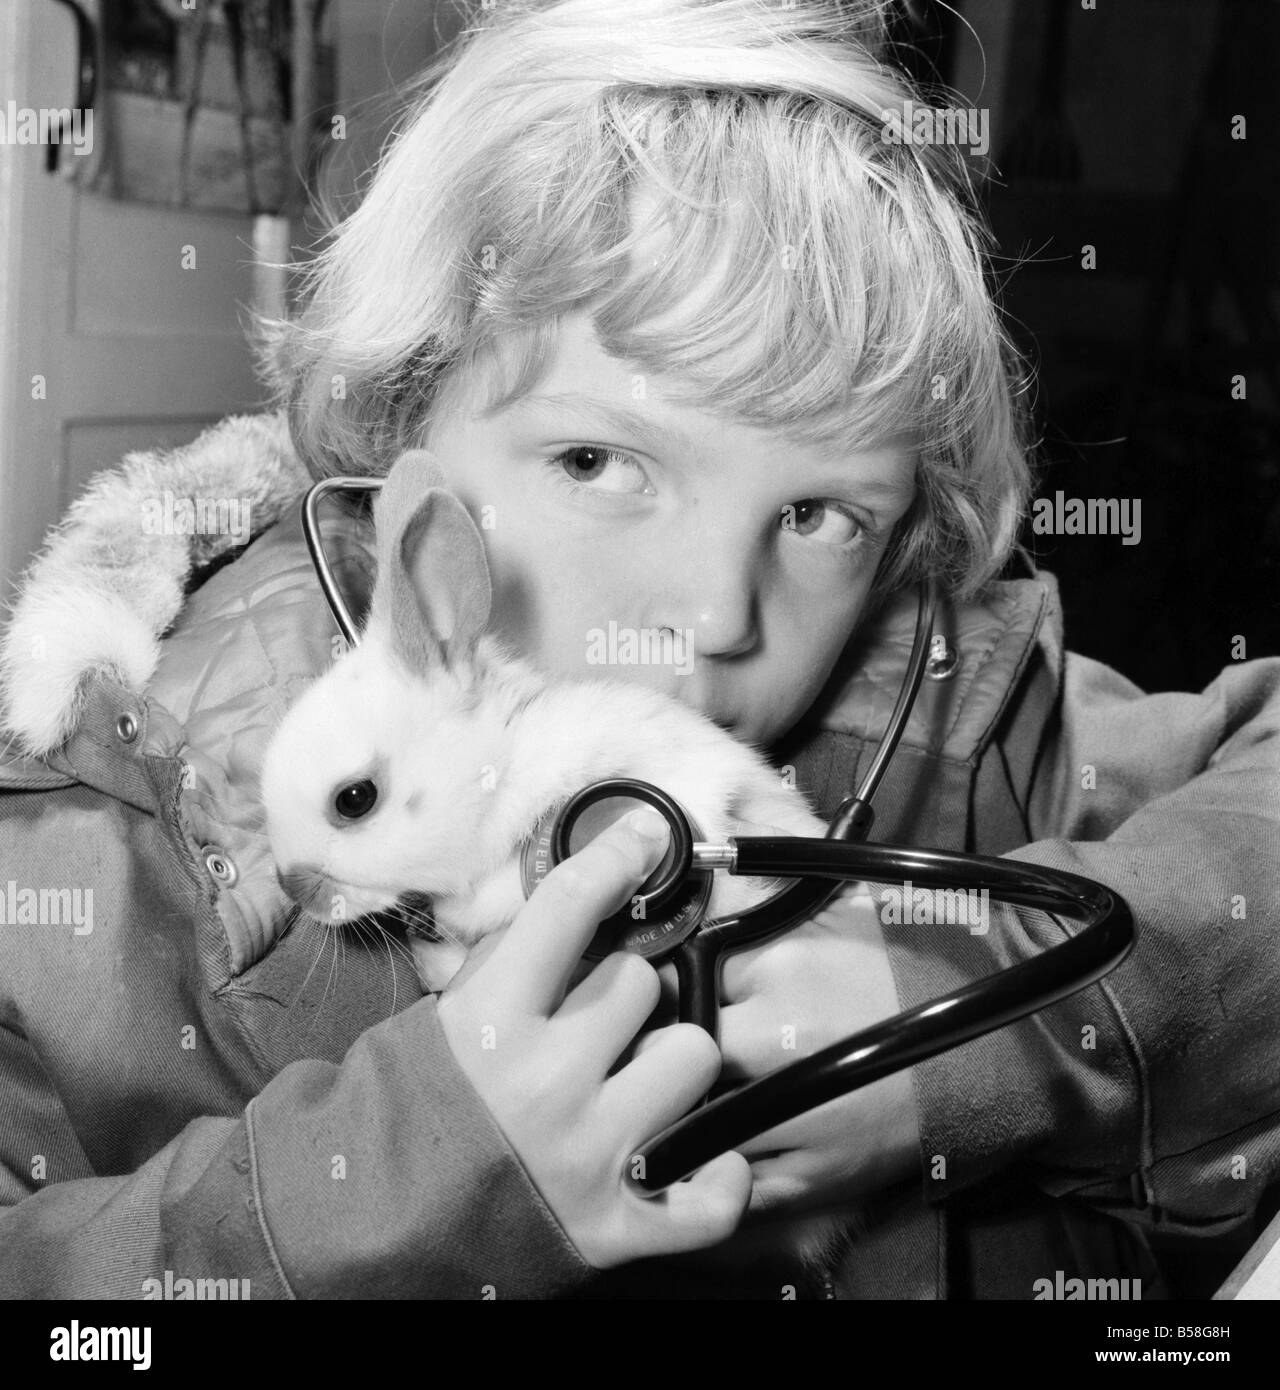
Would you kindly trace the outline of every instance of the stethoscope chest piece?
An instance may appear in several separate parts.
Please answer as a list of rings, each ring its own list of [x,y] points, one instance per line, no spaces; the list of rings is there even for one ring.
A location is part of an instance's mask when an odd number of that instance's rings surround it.
[[[692,867],[693,843],[702,833],[680,805],[659,788],[630,779],[608,779],[587,787],[543,817],[523,848],[521,858],[522,883],[526,899],[556,864],[560,863],[641,802],[650,805],[667,821],[671,840],[663,860],[624,906],[603,921],[585,951],[586,958],[597,961],[620,949],[652,960],[664,958],[685,941],[705,919],[714,881],[712,870],[700,871]]]

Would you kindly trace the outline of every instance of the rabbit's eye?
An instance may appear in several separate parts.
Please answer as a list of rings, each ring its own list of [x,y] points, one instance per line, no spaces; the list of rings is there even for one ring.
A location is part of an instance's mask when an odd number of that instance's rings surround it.
[[[345,819],[354,820],[365,816],[375,805],[377,798],[377,787],[371,779],[365,779],[343,787],[336,795],[334,805],[339,815]]]

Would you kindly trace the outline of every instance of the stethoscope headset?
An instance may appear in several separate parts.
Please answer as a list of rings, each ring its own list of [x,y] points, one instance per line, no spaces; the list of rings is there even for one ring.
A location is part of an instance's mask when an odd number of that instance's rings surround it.
[[[720,966],[727,955],[762,943],[817,915],[849,881],[910,881],[916,886],[988,892],[989,899],[1075,919],[1082,930],[1040,955],[896,1015],[726,1094],[710,1099],[644,1146],[630,1172],[637,1187],[653,1193],[687,1176],[721,1153],[832,1100],[1056,1003],[1101,979],[1128,955],[1136,936],[1131,912],[1121,895],[1083,876],[1018,861],[957,852],[865,843],[875,820],[872,801],[896,750],[920,687],[931,645],[936,596],[931,584],[920,585],[914,641],[902,686],[876,754],[860,786],[838,806],[824,838],[737,836],[722,844],[703,843],[682,807],[657,786],[635,779],[612,778],[585,787],[545,818],[523,848],[522,869],[526,897],[549,871],[635,802],[645,803],[664,817],[671,834],[667,854],[626,908],[603,922],[584,955],[596,961],[621,948],[676,967],[680,1018],[717,1033]],[[320,537],[318,505],[329,493],[376,491],[382,478],[343,476],[323,480],[308,491],[302,505],[302,529],[322,590],[344,639],[354,647],[361,639],[329,564]],[[797,881],[737,917],[703,921],[715,870],[737,875],[790,878]]]

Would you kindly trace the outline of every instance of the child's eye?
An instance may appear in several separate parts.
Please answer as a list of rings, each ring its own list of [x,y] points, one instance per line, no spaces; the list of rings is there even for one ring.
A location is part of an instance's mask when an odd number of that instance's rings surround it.
[[[643,469],[628,455],[611,447],[595,445],[575,445],[562,450],[546,460],[556,482],[573,492],[588,495],[636,495],[652,493],[653,489]],[[847,506],[832,499],[808,498],[782,507],[780,523],[782,530],[819,542],[835,550],[857,551],[874,537],[872,526]]]
[[[560,479],[572,486],[598,492],[637,493],[646,491],[647,479],[639,465],[617,450],[603,446],[586,445],[571,447],[560,452],[548,461]]]
[[[869,527],[848,509],[829,499],[804,499],[782,507],[781,529],[839,548],[853,544],[869,532]]]

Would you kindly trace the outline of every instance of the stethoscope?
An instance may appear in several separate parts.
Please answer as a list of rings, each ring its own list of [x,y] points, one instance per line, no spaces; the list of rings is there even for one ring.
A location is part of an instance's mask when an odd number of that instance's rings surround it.
[[[824,838],[737,836],[722,844],[704,843],[682,807],[660,788],[636,779],[610,778],[582,789],[540,823],[523,848],[521,868],[526,895],[558,864],[631,803],[645,802],[663,817],[671,831],[668,852],[628,906],[602,924],[585,953],[593,961],[621,948],[676,965],[680,1017],[717,1035],[720,969],[725,957],[781,934],[820,912],[848,882],[909,880],[919,887],[987,891],[989,899],[1074,918],[1082,930],[1040,955],[896,1015],[729,1093],[708,1100],[640,1149],[629,1175],[639,1188],[653,1193],[681,1179],[720,1154],[833,1099],[1048,1007],[1089,986],[1122,963],[1137,935],[1131,913],[1121,895],[1083,876],[1017,861],[957,852],[865,843],[874,822],[872,800],[894,755],[921,685],[932,637],[936,597],[931,584],[920,585],[914,641],[901,689],[873,761],[857,791],[840,803]],[[346,642],[359,644],[357,626],[337,584],[320,540],[318,504],[330,493],[376,491],[384,480],[373,477],[333,477],[314,485],[302,500],[303,533],[324,595]],[[736,875],[789,878],[797,881],[739,916],[704,922],[713,873],[719,869]]]

